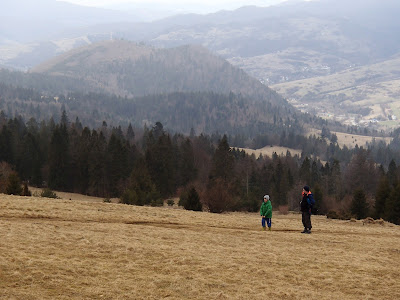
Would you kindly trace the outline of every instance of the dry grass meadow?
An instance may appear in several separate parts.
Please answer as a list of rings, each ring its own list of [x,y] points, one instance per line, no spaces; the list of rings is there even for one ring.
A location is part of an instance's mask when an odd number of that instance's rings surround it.
[[[273,153],[277,153],[275,154],[280,155],[286,156],[287,151],[290,151],[291,155],[301,155],[301,150],[284,147],[278,146],[265,146],[265,147],[258,149],[242,148],[238,148],[236,149],[243,150],[248,154],[250,155],[254,154],[257,158],[261,155],[265,156],[272,157]]]
[[[400,299],[400,227],[387,223],[383,225],[363,225],[361,221],[353,222],[326,219],[322,216],[313,216],[314,229],[311,235],[301,234],[301,218],[299,214],[273,215],[273,232],[261,232],[259,214],[242,213],[214,214],[170,208],[137,207],[119,204],[63,199],[11,196],[0,194],[0,299],[214,299]]]

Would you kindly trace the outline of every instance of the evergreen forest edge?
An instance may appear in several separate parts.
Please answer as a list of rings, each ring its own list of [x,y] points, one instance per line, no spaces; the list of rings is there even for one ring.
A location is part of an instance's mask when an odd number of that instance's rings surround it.
[[[72,123],[63,109],[59,122],[55,123],[53,118],[37,122],[33,117],[26,121],[21,117],[8,118],[4,112],[0,111],[0,163],[0,192],[24,194],[21,189],[11,189],[23,181],[38,187],[47,186],[51,189],[108,198],[117,196],[123,203],[138,205],[160,205],[169,197],[180,196],[182,203],[186,208],[199,210],[199,204],[185,205],[185,201],[199,200],[203,208],[211,212],[238,211],[258,211],[263,194],[270,194],[275,208],[298,210],[302,185],[310,185],[318,204],[318,213],[334,215],[339,218],[364,218],[371,215],[400,225],[400,187],[399,180],[400,170],[397,166],[400,159],[400,130],[393,132],[394,139],[389,145],[374,141],[365,147],[341,148],[328,137],[305,137],[286,130],[283,136],[292,142],[296,140],[302,152],[300,156],[292,154],[255,157],[230,146],[229,142],[236,137],[216,133],[196,135],[193,130],[190,135],[166,132],[161,122],[157,122],[151,127],[109,127],[105,121],[96,130],[82,125],[78,118]],[[281,145],[285,145],[285,138],[273,131],[268,131],[262,136],[267,140],[279,140]]]

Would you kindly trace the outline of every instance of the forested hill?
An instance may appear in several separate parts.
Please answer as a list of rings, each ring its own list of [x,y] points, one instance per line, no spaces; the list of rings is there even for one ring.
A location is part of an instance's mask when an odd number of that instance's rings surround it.
[[[259,135],[264,135],[268,132],[279,134],[291,125],[297,134],[303,134],[302,124],[317,120],[307,118],[302,114],[294,114],[289,118],[287,111],[283,108],[232,93],[226,95],[210,92],[177,92],[165,94],[151,95],[133,98],[127,98],[96,93],[82,93],[76,92],[65,95],[59,94],[46,95],[31,89],[19,88],[0,83],[0,110],[8,116],[20,116],[26,119],[49,120],[51,116],[56,121],[60,119],[62,110],[66,110],[72,120],[78,117],[84,125],[96,128],[102,125],[103,121],[112,126],[126,126],[130,123],[136,127],[141,127],[145,124],[150,125],[160,121],[168,130],[189,134],[192,129],[197,133],[206,133],[211,134],[216,132],[225,133],[235,136],[244,136],[250,140]],[[241,143],[237,145],[245,145]]]
[[[176,92],[196,92],[203,91],[227,94],[231,92],[244,95],[276,105],[290,107],[282,97],[241,70],[234,67],[225,60],[214,55],[201,46],[185,46],[167,49],[158,49],[122,40],[116,40],[102,42],[70,51],[34,68],[31,72],[59,76],[65,76],[88,83],[88,87],[94,85],[97,92],[105,92],[121,96],[134,97],[146,95]]]

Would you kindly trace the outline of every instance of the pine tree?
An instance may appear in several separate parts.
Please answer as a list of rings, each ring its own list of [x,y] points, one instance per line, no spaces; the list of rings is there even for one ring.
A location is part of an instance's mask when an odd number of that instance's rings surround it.
[[[126,137],[130,144],[132,145],[134,143],[135,135],[135,134],[132,127],[131,123],[130,122],[127,130],[127,134]]]
[[[183,193],[180,198],[179,205],[184,207],[186,210],[201,211],[202,211],[202,205],[200,201],[200,198],[195,188],[193,186],[187,193]]]
[[[162,205],[162,201],[161,196],[152,180],[145,163],[143,159],[137,161],[129,179],[128,187],[123,193],[121,198],[122,202],[126,204],[137,205],[144,205],[153,204]]]
[[[400,184],[397,184],[392,190],[385,204],[385,210],[384,214],[385,216],[385,220],[386,220],[395,224],[400,225]]]
[[[185,139],[181,145],[179,150],[180,154],[179,164],[178,172],[179,170],[179,176],[178,183],[179,181],[179,186],[184,186],[195,179],[197,174],[197,169],[195,168],[194,161],[194,154],[192,142],[188,139],[189,138]]]
[[[326,213],[326,211],[323,204],[323,192],[319,184],[316,184],[313,189],[313,195],[315,200],[315,204],[313,208],[314,214],[322,214]]]
[[[173,146],[169,135],[163,133],[154,144],[148,144],[147,149],[145,155],[146,163],[151,177],[157,188],[160,192],[163,197],[167,197],[171,195],[175,192],[175,180],[176,176],[175,171],[175,163],[174,159]]]
[[[378,218],[382,218],[384,217],[385,207],[387,201],[391,193],[391,188],[389,182],[389,181],[386,175],[384,175],[380,180],[376,191],[375,202],[374,209],[375,207],[375,217]]]
[[[111,197],[118,197],[120,194],[120,183],[129,176],[129,173],[131,170],[128,163],[128,155],[129,151],[126,146],[123,140],[114,133],[113,133],[109,141],[107,149],[107,166],[108,188]]]
[[[353,199],[351,203],[351,213],[358,219],[364,219],[368,214],[368,204],[366,200],[366,196],[364,191],[361,189],[356,189],[353,195]]]
[[[215,151],[213,158],[213,167],[211,173],[211,178],[220,178],[227,182],[233,177],[234,163],[234,158],[232,154],[231,149],[228,143],[227,137],[225,134],[221,140],[220,140],[217,148]]]
[[[88,182],[88,193],[95,196],[108,197],[110,196],[108,189],[106,177],[107,177],[106,164],[106,148],[107,146],[105,138],[102,133],[98,134],[97,131],[93,130],[91,136],[91,141],[90,139],[91,147],[88,156],[88,171],[89,175]]]
[[[49,187],[54,190],[67,190],[71,184],[70,167],[69,142],[69,137],[67,129],[64,125],[57,125],[54,130],[51,139],[49,150],[49,180],[48,178]]]
[[[392,159],[389,164],[388,168],[387,177],[388,175],[389,184],[393,187],[397,184],[398,180],[397,171],[397,166],[394,160]]]
[[[299,171],[300,173],[299,175],[304,184],[310,184],[311,178],[311,166],[310,159],[307,157],[306,156],[301,166]]]

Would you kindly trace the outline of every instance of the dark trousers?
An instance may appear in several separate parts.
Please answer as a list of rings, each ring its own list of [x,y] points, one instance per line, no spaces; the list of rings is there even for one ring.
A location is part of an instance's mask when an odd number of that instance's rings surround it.
[[[312,227],[311,222],[311,216],[310,212],[306,211],[305,213],[303,210],[302,215],[302,222],[305,229],[311,230]]]
[[[271,223],[271,218],[262,218],[262,227],[266,227],[266,223],[268,227],[271,227],[272,221]]]

